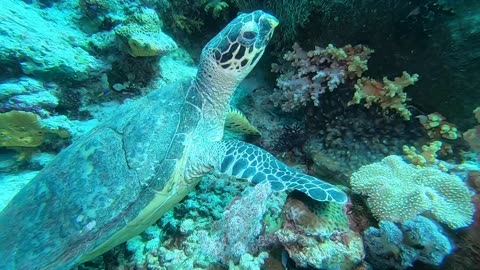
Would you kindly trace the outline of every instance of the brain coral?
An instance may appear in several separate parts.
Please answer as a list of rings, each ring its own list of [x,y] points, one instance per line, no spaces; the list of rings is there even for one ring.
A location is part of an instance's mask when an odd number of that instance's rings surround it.
[[[399,222],[411,219],[420,214],[430,215],[438,221],[445,224],[454,229],[467,226],[471,223],[474,210],[469,191],[467,187],[459,177],[446,173],[434,168],[417,168],[404,162],[401,157],[392,155],[385,158],[380,162],[364,166],[352,175],[350,180],[353,191],[368,196],[367,202],[374,216],[379,220],[385,220]]]

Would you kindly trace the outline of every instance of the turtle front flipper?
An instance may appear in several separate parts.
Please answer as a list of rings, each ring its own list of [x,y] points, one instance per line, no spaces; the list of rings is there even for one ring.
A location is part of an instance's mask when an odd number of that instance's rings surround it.
[[[222,173],[233,176],[237,178],[244,179],[256,184],[266,180],[270,182],[273,190],[280,191],[291,189],[299,190],[317,201],[323,201],[343,203],[347,202],[347,195],[342,191],[336,187],[324,181],[308,175],[300,173],[278,160],[274,156],[262,149],[253,145],[240,141],[231,140],[233,141],[221,141],[216,143],[216,147],[211,148],[220,151],[219,155],[218,164],[214,165],[216,170]]]

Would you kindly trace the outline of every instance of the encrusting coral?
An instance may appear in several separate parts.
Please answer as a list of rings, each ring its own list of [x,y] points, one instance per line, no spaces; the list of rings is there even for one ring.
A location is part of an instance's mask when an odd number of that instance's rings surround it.
[[[385,158],[380,162],[364,166],[351,176],[350,182],[354,192],[367,196],[367,203],[376,219],[397,222],[402,222],[422,214],[428,215],[454,229],[465,227],[472,223],[474,209],[469,190],[459,177],[441,171],[435,168],[418,168],[404,162],[402,157],[392,155]]]
[[[68,132],[64,130],[50,129],[42,126],[39,117],[34,113],[19,111],[12,111],[4,113],[0,113],[0,147],[37,147],[44,143],[48,136],[48,134],[54,134],[59,136],[62,138],[67,138],[70,136]]]
[[[161,28],[162,24],[155,10],[144,8],[138,12],[130,16],[119,26],[115,28],[115,32],[122,40],[128,44],[129,52],[132,56],[141,57],[163,55],[177,49],[177,44],[171,37],[162,32]]]
[[[348,105],[360,104],[364,98],[365,102],[364,106],[368,108],[374,103],[378,103],[382,109],[391,109],[396,111],[406,120],[410,120],[411,112],[406,108],[407,95],[403,90],[404,88],[413,84],[418,81],[419,76],[416,74],[411,75],[404,71],[401,77],[397,77],[392,81],[385,77],[383,78],[383,82],[379,82],[373,79],[367,78],[360,78],[354,86],[356,91],[352,100]]]

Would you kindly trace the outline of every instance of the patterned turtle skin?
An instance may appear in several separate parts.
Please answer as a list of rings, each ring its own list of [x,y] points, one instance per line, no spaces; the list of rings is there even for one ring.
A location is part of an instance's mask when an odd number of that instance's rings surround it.
[[[231,175],[257,183],[265,180],[270,181],[275,190],[297,189],[320,201],[345,202],[347,198],[343,192],[324,181],[299,173],[288,167],[260,148],[240,141],[222,141],[225,113],[229,107],[229,100],[234,90],[253,68],[261,57],[278,23],[276,18],[262,11],[256,11],[248,14],[241,14],[230,23],[203,48],[197,76],[193,80],[176,83],[155,91],[144,97],[121,106],[109,119],[65,149],[27,185],[18,193],[0,214],[0,269],[69,269],[80,263],[91,260],[143,231],[174,206],[192,190],[204,174],[214,171]]]

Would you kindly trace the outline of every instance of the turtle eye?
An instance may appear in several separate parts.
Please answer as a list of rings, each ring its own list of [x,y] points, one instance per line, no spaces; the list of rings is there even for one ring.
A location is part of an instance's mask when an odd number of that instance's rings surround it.
[[[257,33],[253,31],[246,31],[242,33],[243,38],[247,40],[253,40],[255,37],[256,39]]]

